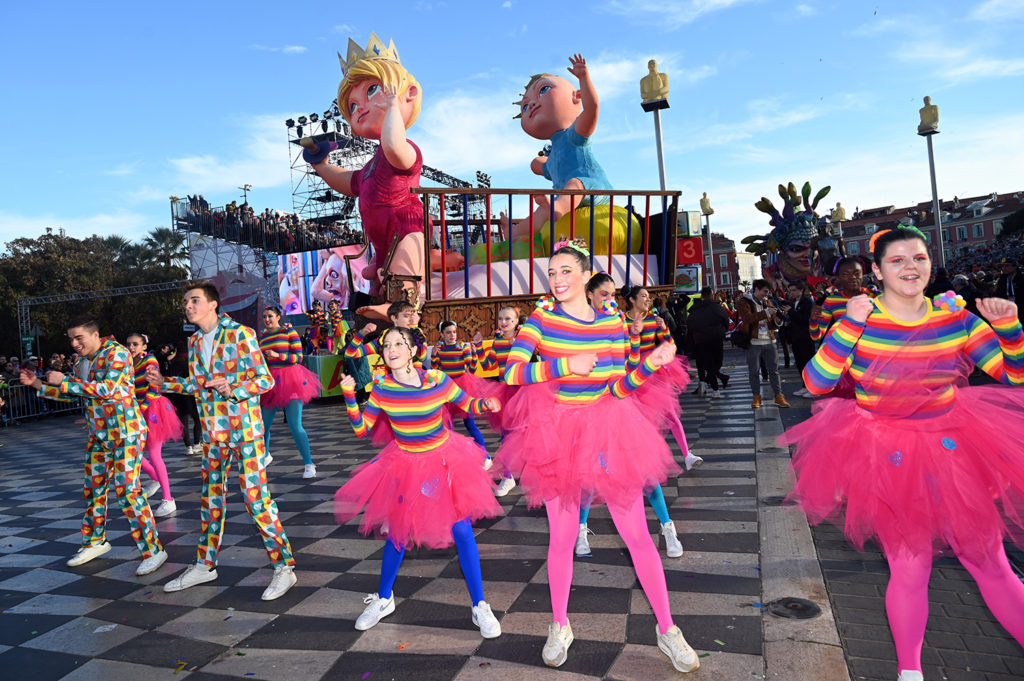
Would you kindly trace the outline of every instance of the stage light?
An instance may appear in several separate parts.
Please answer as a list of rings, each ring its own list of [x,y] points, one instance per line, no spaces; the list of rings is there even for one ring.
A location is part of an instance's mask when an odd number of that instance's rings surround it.
[[[328,110],[324,112],[323,117],[325,120],[330,120],[333,116],[333,112],[330,110]]]
[[[296,133],[297,137],[302,138],[303,134],[303,126],[299,125],[296,129]]]
[[[340,118],[335,118],[335,124],[336,132],[341,133],[343,130],[343,120]]]
[[[287,119],[285,123],[288,128],[291,128],[295,126],[295,121],[292,119]]]
[[[319,120],[319,117],[317,113],[311,113],[309,117],[309,121],[315,123]]]
[[[305,125],[307,123],[307,119],[306,116],[300,116],[298,119],[298,123],[301,125]]]
[[[325,120],[321,122],[321,126],[322,132],[326,133],[328,130],[328,122],[329,121]]]

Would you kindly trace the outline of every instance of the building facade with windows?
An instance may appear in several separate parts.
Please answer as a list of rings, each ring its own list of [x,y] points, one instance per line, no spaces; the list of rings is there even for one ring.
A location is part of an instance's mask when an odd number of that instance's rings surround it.
[[[704,280],[706,285],[716,289],[731,292],[738,290],[739,272],[737,264],[737,255],[734,241],[719,233],[712,233],[712,252],[705,255],[705,267]]]

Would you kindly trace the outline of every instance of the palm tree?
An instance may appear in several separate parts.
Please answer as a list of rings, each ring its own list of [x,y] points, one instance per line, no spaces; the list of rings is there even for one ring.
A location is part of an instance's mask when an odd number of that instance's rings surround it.
[[[144,240],[145,245],[152,250],[154,260],[166,267],[187,270],[189,266],[189,251],[184,232],[165,227],[155,227]]]
[[[134,243],[127,246],[122,250],[117,260],[118,264],[125,270],[140,270],[145,269],[158,261],[156,252],[145,243]]]
[[[132,243],[123,236],[117,235],[110,235],[101,238],[100,241],[104,246],[110,250],[113,256],[112,260],[116,261]]]

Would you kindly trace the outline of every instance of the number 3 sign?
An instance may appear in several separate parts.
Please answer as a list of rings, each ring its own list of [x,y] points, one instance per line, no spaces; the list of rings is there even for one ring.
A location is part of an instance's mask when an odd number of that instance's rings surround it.
[[[695,264],[704,265],[703,242],[701,237],[689,237],[677,240],[677,266]]]

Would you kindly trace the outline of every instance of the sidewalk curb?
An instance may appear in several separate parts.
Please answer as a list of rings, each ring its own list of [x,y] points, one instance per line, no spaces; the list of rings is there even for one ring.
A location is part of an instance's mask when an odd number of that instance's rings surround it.
[[[755,439],[762,590],[762,604],[784,597],[809,599],[821,608],[822,614],[812,619],[785,619],[765,613],[763,619],[765,679],[785,679],[789,681],[850,681],[850,675],[808,523],[804,515],[794,508],[764,502],[766,498],[785,496],[793,489],[789,450],[778,446],[776,438],[784,432],[778,406],[769,403],[754,411]]]

